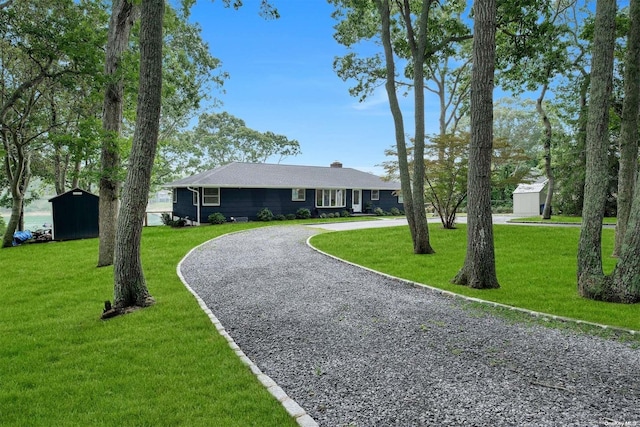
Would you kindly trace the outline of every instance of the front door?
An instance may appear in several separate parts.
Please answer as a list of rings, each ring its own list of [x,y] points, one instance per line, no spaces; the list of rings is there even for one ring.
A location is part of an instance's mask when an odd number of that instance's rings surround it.
[[[356,189],[352,190],[352,209],[353,213],[360,213],[362,212],[361,191],[360,189]]]

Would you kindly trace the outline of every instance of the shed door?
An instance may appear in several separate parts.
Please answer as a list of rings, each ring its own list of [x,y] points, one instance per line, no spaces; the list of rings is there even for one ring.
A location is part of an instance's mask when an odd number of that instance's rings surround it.
[[[362,212],[361,191],[360,189],[356,189],[352,190],[352,211],[355,213],[360,213]]]

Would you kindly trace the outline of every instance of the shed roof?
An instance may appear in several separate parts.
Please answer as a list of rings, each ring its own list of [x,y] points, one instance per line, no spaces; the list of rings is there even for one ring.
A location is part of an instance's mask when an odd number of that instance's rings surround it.
[[[386,181],[375,175],[350,168],[289,165],[256,163],[229,163],[229,164],[166,184],[165,187],[173,188],[180,187],[218,187],[241,188],[358,188],[364,189],[399,190],[401,185],[397,182]]]
[[[99,196],[89,192],[80,188],[76,187],[76,188],[69,190],[64,193],[54,196],[47,201],[51,202],[59,198],[64,197],[65,197],[70,193],[74,195],[82,195],[80,194],[92,196],[98,198],[99,198]]]
[[[517,188],[513,192],[513,194],[537,193],[542,192],[547,184],[548,180],[546,179],[541,180],[541,181],[533,183],[523,183],[519,184]]]

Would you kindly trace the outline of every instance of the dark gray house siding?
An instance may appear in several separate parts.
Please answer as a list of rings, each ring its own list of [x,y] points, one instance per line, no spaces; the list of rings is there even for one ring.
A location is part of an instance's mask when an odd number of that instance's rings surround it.
[[[379,207],[384,211],[388,212],[394,207],[402,211],[404,210],[403,204],[398,202],[399,199],[397,195],[400,191],[379,190],[379,200],[373,200],[371,196],[372,190],[363,190],[362,198],[364,204],[371,203],[371,209],[372,211]]]
[[[201,206],[201,215],[200,222],[205,224],[209,215],[218,212],[228,218],[233,217],[247,217],[251,220],[255,220],[259,211],[264,208],[270,209],[274,215],[280,215],[295,214],[299,208],[307,208],[315,218],[322,213],[339,213],[345,210],[352,212],[352,190],[346,188],[345,207],[316,207],[316,189],[305,189],[305,201],[292,201],[292,189],[270,189],[252,188],[246,189],[220,188],[220,206]],[[175,188],[177,200],[173,205],[173,215],[179,217],[197,221],[197,208],[193,203],[193,192],[186,188]],[[398,202],[398,198],[394,191],[388,190],[379,190],[379,200],[371,200],[371,190],[362,190],[362,199],[363,213],[365,205],[371,204],[371,209],[379,207],[386,211],[396,208],[402,210],[404,206]],[[199,193],[202,202],[202,188],[193,189]]]

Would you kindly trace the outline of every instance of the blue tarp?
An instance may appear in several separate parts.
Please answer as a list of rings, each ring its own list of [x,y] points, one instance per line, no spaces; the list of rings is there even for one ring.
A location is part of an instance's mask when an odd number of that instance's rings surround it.
[[[33,236],[31,232],[27,230],[23,231],[18,231],[14,232],[13,239],[13,246],[16,246],[21,244],[28,240],[30,240]]]

